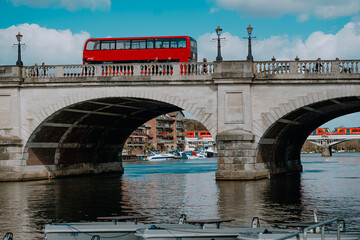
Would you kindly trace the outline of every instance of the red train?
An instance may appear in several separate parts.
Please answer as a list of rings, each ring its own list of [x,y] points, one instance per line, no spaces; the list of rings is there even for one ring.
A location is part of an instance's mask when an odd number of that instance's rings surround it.
[[[360,134],[360,127],[356,127],[354,128],[336,128],[332,131],[331,132],[329,128],[319,128],[314,130],[310,135],[346,135],[354,135]]]
[[[335,135],[356,135],[360,134],[360,127],[356,127],[358,128],[335,128],[332,134]]]
[[[315,129],[310,135],[325,135],[323,134],[327,135],[331,135],[332,134],[329,128],[317,128],[319,129]]]
[[[173,36],[171,37],[147,37],[125,38],[104,38],[88,39],[84,45],[83,56],[83,63],[145,63],[155,61],[156,57],[158,62],[164,62],[169,61],[169,57],[171,58],[171,62],[187,62],[192,61],[197,62],[197,41],[188,36]]]
[[[207,137],[212,137],[212,136],[209,131],[189,131],[185,132],[188,138],[193,138],[204,137],[202,138]]]

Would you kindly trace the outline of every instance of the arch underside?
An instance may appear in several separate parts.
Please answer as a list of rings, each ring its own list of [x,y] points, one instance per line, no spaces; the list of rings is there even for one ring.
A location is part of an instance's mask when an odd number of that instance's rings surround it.
[[[115,162],[120,162],[121,151],[126,140],[131,133],[141,125],[149,120],[162,114],[182,110],[181,108],[170,104],[158,101],[146,99],[122,97],[110,97],[90,100],[74,104],[59,110],[42,122],[32,134],[27,143],[25,150],[28,152],[26,161],[26,165],[63,165],[89,163],[93,164]]]
[[[335,118],[348,114],[360,111],[360,96],[356,97],[348,97],[336,98],[315,103],[301,107],[285,115],[272,124],[264,134],[260,140],[258,145],[256,159],[258,163],[265,163],[272,174],[275,174],[285,172],[290,172],[301,166],[300,157],[301,149],[305,141],[312,131],[321,125]]]

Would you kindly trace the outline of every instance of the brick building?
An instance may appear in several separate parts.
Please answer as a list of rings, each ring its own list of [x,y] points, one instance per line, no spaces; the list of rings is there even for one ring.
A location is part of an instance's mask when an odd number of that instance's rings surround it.
[[[184,151],[185,147],[185,135],[184,114],[180,111],[170,113],[161,115],[149,121],[141,126],[131,134],[125,144],[126,148],[136,150],[137,154],[147,148],[152,148],[163,152],[180,151]]]

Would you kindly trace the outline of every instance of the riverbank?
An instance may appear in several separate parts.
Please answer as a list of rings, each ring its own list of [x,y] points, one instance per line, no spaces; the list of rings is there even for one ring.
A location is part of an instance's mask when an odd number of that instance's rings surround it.
[[[122,155],[122,161],[125,162],[131,162],[146,161],[146,156],[130,155]]]

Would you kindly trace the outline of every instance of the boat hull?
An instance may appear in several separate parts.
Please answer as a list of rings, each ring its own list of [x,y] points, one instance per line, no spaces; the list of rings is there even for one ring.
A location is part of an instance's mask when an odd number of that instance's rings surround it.
[[[146,229],[151,228],[151,224],[136,223],[128,222],[85,222],[83,223],[57,223],[49,224],[45,225],[43,231],[45,235],[45,239],[50,240],[90,240],[94,236],[98,236],[102,239],[137,240],[137,238],[134,233],[139,229]],[[198,229],[201,227],[187,224],[160,224],[156,226],[166,229],[175,229],[182,228],[180,229],[191,230]]]
[[[271,232],[266,234],[262,233],[258,234],[246,233],[241,234],[240,233],[236,240],[272,240],[281,238],[285,236],[286,236],[286,234],[280,233],[275,233]],[[340,234],[340,239],[343,240],[359,240],[360,238],[360,233],[356,233],[346,232]],[[309,240],[321,240],[322,238],[320,233],[308,233],[306,239]],[[337,235],[336,231],[331,233],[325,233],[325,239],[328,240],[337,240]],[[303,233],[299,234],[300,240],[304,240]],[[296,240],[295,236],[288,239]]]
[[[141,229],[135,232],[135,236],[137,236],[138,240],[177,240],[181,239],[192,240],[237,240],[238,235],[242,233],[254,232],[255,233],[259,231],[265,231],[265,229],[259,228],[255,229],[253,228],[239,227],[234,228],[223,228],[219,229],[215,228],[190,229]],[[285,230],[281,232],[288,234],[294,232],[290,230]]]

